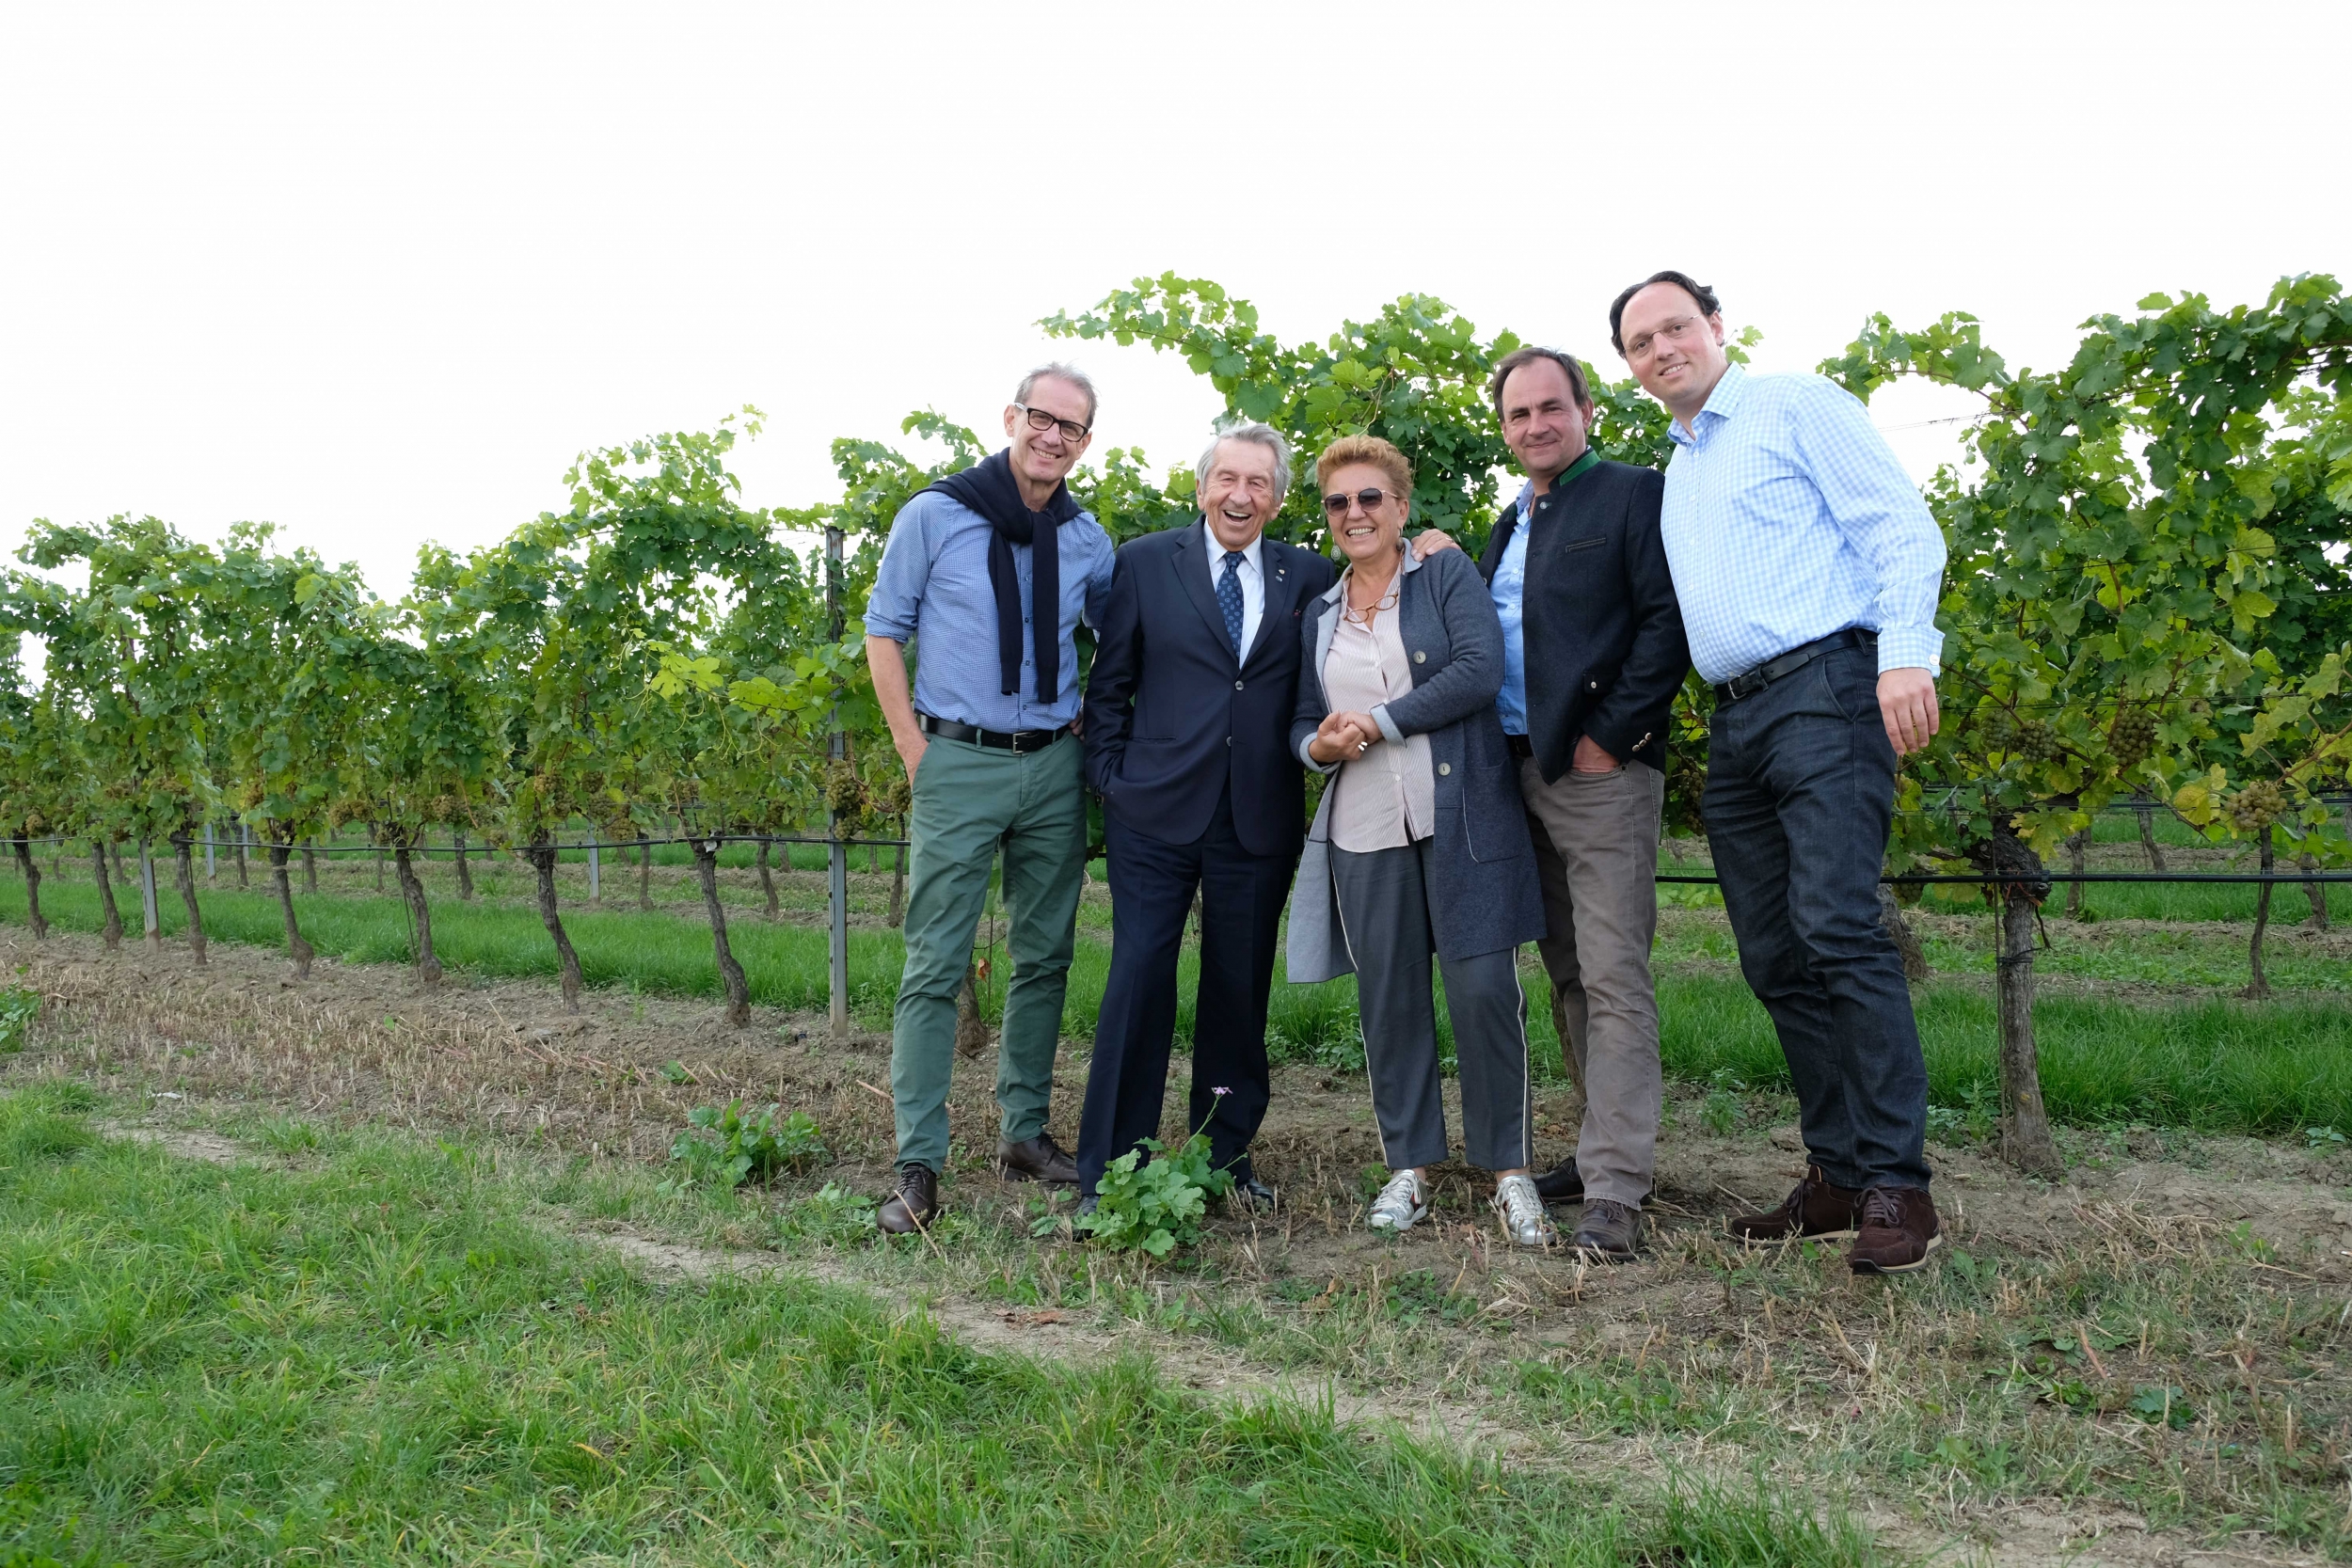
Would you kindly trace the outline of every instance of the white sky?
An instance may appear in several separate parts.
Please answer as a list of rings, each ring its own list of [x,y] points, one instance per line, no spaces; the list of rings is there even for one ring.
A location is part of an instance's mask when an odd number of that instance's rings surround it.
[[[2014,366],[2062,361],[2080,320],[2162,289],[2258,300],[2280,274],[2352,265],[2341,112],[2352,6],[8,6],[0,19],[0,547],[12,552],[27,521],[151,511],[201,538],[258,517],[400,594],[421,541],[481,545],[563,499],[558,477],[579,448],[710,423],[748,401],[771,421],[738,465],[752,504],[803,504],[834,495],[826,443],[846,434],[895,439],[898,418],[919,405],[987,428],[1030,362],[1070,352],[1103,387],[1097,447],[1142,445],[1158,467],[1190,459],[1217,402],[1178,360],[1101,343],[1051,347],[1034,321],[1168,268],[1225,282],[1286,339],[1321,334],[1406,291],[1439,294],[1476,323],[1603,357],[1606,303],[1623,283],[1670,264],[1715,283],[1733,324],[1762,326],[1761,369],[1808,368],[1879,309],[1906,323],[1969,309]],[[1923,473],[1949,445],[1950,427],[1915,424],[1966,406],[1925,388],[1877,406],[1905,459]]]

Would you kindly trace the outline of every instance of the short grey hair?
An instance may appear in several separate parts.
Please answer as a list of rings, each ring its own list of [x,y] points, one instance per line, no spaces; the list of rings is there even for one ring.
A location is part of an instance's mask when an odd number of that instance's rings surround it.
[[[1084,372],[1065,362],[1052,361],[1034,368],[1025,374],[1019,384],[1012,401],[1025,405],[1036,384],[1040,379],[1049,377],[1065,381],[1084,394],[1089,403],[1087,422],[1090,429],[1099,404],[1095,387]]]
[[[1243,441],[1265,447],[1273,452],[1275,460],[1274,500],[1279,510],[1291,484],[1293,467],[1292,453],[1288,442],[1279,431],[1264,422],[1249,421],[1217,429],[1198,461],[1196,471],[1197,483],[1203,486],[1214,465],[1218,448],[1227,441]]]

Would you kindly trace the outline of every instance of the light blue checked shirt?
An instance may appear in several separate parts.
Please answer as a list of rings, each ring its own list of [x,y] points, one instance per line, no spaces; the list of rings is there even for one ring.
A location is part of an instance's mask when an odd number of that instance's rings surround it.
[[[1822,376],[1807,374],[1750,375],[1736,363],[1727,369],[1692,427],[1669,427],[1677,450],[1667,468],[1661,530],[1694,664],[1703,678],[1718,684],[1799,646],[1857,626],[1878,632],[1879,669],[1938,669],[1943,635],[1933,625],[1947,553],[1940,531],[1917,491],[1855,398]]]

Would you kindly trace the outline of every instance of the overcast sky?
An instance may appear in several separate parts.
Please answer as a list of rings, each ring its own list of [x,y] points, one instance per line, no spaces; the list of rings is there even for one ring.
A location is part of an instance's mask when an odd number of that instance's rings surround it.
[[[990,427],[1026,365],[1069,352],[1103,388],[1097,446],[1142,446],[1158,466],[1190,459],[1217,401],[1178,360],[1104,344],[1049,345],[1034,322],[1168,268],[1225,282],[1285,338],[1318,336],[1406,291],[1438,294],[1477,324],[1597,356],[1611,375],[1605,306],[1624,282],[1671,264],[1716,284],[1732,325],[1761,327],[1760,369],[1808,369],[1876,309],[1909,323],[1964,308],[2014,366],[2067,358],[2080,320],[2160,290],[2258,300],[2280,274],[2352,265],[2341,108],[2352,6],[2323,5],[1416,6],[11,6],[0,10],[0,546],[12,552],[27,521],[151,512],[205,539],[253,517],[402,593],[421,541],[477,546],[563,499],[558,478],[576,451],[760,405],[771,425],[738,465],[752,504],[804,504],[834,495],[826,443],[838,435],[891,437],[913,407]],[[1876,417],[1922,473],[1947,449],[1953,402],[1883,395]]]

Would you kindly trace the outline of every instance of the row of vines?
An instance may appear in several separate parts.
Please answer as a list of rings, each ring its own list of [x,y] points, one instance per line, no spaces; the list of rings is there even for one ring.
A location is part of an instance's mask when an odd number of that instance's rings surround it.
[[[424,549],[406,596],[386,602],[357,577],[248,524],[210,546],[148,516],[73,526],[40,521],[0,588],[0,631],[41,644],[38,683],[11,657],[0,699],[0,835],[25,837],[169,844],[194,923],[191,847],[206,823],[234,817],[268,849],[294,954],[304,953],[284,866],[295,846],[353,821],[391,849],[432,979],[429,912],[409,859],[429,830],[469,836],[531,863],[569,999],[580,982],[553,899],[557,835],[584,821],[602,836],[691,835],[733,1018],[749,1016],[713,877],[723,837],[888,825],[905,811],[905,785],[864,673],[859,616],[891,518],[913,493],[989,450],[974,431],[925,411],[901,425],[938,454],[927,463],[879,441],[835,441],[840,498],[802,511],[745,507],[726,456],[760,426],[749,408],[715,428],[584,452],[564,478],[569,500],[481,550]],[[1891,871],[1978,871],[2000,878],[2006,984],[2020,986],[2005,1132],[2025,1164],[2055,1162],[2032,1079],[2029,962],[2045,856],[2086,836],[2093,815],[2116,800],[2154,800],[2202,833],[2315,868],[2352,861],[2322,794],[2343,788],[2352,748],[2352,303],[2329,277],[2283,278],[2260,307],[2150,295],[2135,317],[2094,317],[2071,362],[2053,372],[2012,371],[1963,313],[1907,331],[1878,316],[1825,372],[1862,398],[1904,376],[1965,389],[1977,402],[1963,453],[1925,491],[1948,540],[1943,735],[1904,768]],[[1487,340],[1439,299],[1410,294],[1317,341],[1283,343],[1218,284],[1168,274],[1041,323],[1049,336],[1170,351],[1213,383],[1230,416],[1271,421],[1309,455],[1340,435],[1369,430],[1395,441],[1415,462],[1417,516],[1477,547],[1504,497],[1508,458],[1483,394],[1488,367],[1520,341],[1507,330]],[[1153,472],[1139,450],[1111,447],[1072,484],[1118,540],[1192,518],[1190,470]],[[1625,462],[1665,463],[1665,414],[1630,381],[1596,378],[1597,448]],[[1678,708],[1668,811],[1693,829],[1710,697],[1693,676]],[[1302,484],[1274,526],[1278,536],[1321,544],[1321,514]],[[830,528],[844,545],[830,569],[818,544]]]

